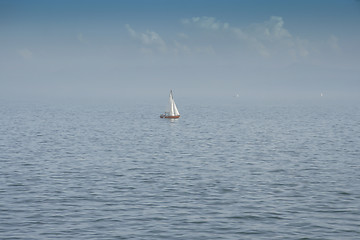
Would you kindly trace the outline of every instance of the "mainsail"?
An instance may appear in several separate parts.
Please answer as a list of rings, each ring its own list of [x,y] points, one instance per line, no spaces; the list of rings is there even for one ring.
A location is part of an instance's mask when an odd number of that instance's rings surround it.
[[[169,116],[178,116],[180,115],[175,103],[174,99],[173,98],[172,90],[170,91],[169,100],[169,106],[168,113],[169,111]]]

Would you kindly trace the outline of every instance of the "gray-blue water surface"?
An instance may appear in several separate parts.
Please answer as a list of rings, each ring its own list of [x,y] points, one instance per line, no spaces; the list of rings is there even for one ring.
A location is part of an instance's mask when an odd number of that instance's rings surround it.
[[[8,105],[2,104],[0,111],[0,239],[9,239],[228,239],[360,239],[360,108],[353,106],[338,107],[329,105],[250,106],[235,104],[216,105],[186,104],[178,106],[183,117],[177,120],[160,119],[159,114],[163,111],[164,105],[136,104],[61,105],[43,104]]]

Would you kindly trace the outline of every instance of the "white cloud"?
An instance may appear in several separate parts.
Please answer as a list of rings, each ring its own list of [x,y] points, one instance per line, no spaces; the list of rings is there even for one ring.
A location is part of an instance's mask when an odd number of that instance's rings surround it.
[[[270,40],[278,40],[292,37],[290,33],[284,27],[284,22],[282,18],[283,17],[273,16],[268,20],[261,24],[256,24],[263,33],[264,37]]]
[[[211,30],[227,29],[229,26],[229,24],[227,23],[223,23],[219,21],[212,17],[208,17],[205,16],[201,17],[194,17],[190,19],[183,19],[181,22],[186,25],[189,24],[193,24],[201,28]]]
[[[249,38],[248,34],[243,31],[239,28],[231,28],[231,32],[233,32],[237,38],[244,40],[247,40]]]
[[[260,55],[264,57],[270,57],[274,55],[285,54],[293,58],[302,57],[307,57],[310,53],[307,40],[293,37],[288,30],[284,27],[285,23],[282,17],[276,16],[271,16],[270,19],[260,23],[255,23],[244,29],[232,26],[228,23],[224,23],[212,17],[195,17],[187,19],[183,19],[181,22],[185,25],[192,25],[196,27],[208,30],[217,31],[221,30],[222,32],[231,34],[241,41],[246,43],[247,47],[256,51]],[[335,49],[336,44],[335,38],[330,41]]]
[[[185,25],[193,25],[200,28],[207,30],[211,30],[215,31],[220,30],[233,34],[237,38],[247,43],[250,48],[255,49],[256,52],[262,56],[267,57],[270,55],[268,50],[266,48],[256,37],[252,36],[244,31],[242,29],[230,26],[230,24],[226,22],[224,23],[212,17],[208,17],[204,16],[205,17],[194,17],[190,19],[183,19],[181,22]],[[214,54],[215,50],[211,47],[212,48],[204,47],[197,47],[197,52],[207,53],[210,54]]]
[[[33,55],[33,54],[29,49],[23,48],[25,49],[18,49],[17,52],[23,59],[31,59]]]
[[[283,59],[290,58],[294,60],[307,57],[311,54],[308,41],[292,35],[285,27],[285,22],[283,18],[279,16],[272,16],[264,22],[252,24],[245,28],[240,28],[212,17],[202,16],[204,17],[195,17],[183,19],[180,21],[183,25],[202,29],[213,33],[205,38],[201,35],[204,31],[198,32],[193,32],[190,36],[188,32],[183,32],[177,33],[171,44],[165,42],[161,36],[157,32],[148,30],[145,32],[137,32],[127,24],[125,26],[131,36],[141,43],[141,52],[152,53],[160,52],[170,54],[178,54],[182,53],[189,54],[194,54],[194,53],[211,55],[222,52],[217,50],[222,46],[219,41],[233,44],[237,51],[251,51],[265,58],[274,58],[279,57]],[[334,49],[338,49],[337,38],[333,35],[329,40],[328,44]]]
[[[173,40],[173,44],[167,44],[157,32],[147,30],[146,32],[138,32],[133,29],[127,24],[125,26],[129,33],[131,37],[132,37],[141,43],[139,50],[142,54],[150,55],[159,52],[165,54],[173,54],[177,55],[180,54],[184,54],[189,55],[195,53],[210,55],[214,54],[215,51],[211,45],[194,46],[190,47],[187,45],[180,42],[180,40],[186,40],[190,37],[184,33],[177,33],[178,40]],[[197,21],[196,19],[193,21]]]
[[[129,26],[131,25],[126,24],[125,26],[128,31],[132,37],[137,38],[137,33]]]
[[[138,40],[144,45],[148,47],[153,47],[160,51],[165,52],[167,51],[166,43],[165,42],[158,33],[155,33],[157,32],[147,30],[147,31],[143,33],[139,33],[130,27],[130,25],[126,24],[125,26],[132,37]]]
[[[249,34],[255,38],[259,41],[271,51],[273,55],[277,55],[281,54],[290,56],[294,60],[300,58],[304,58],[310,55],[310,51],[309,44],[308,40],[298,37],[294,37],[284,26],[285,24],[283,18],[278,16],[273,16],[268,20],[261,23],[253,24],[249,29]]]
[[[248,45],[248,46],[257,51],[257,53],[264,57],[269,57],[270,55],[270,54],[266,47],[256,38],[252,36],[238,28],[231,27],[230,29],[233,34],[239,39],[245,41]]]
[[[164,46],[165,44],[164,40],[160,37],[160,35],[155,32],[151,31],[148,30],[146,33],[141,33],[141,39],[144,44],[148,45],[152,45],[152,44]]]

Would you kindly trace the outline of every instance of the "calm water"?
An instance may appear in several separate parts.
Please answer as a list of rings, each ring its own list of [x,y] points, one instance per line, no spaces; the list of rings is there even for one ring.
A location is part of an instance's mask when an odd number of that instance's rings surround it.
[[[179,120],[171,121],[157,117],[163,111],[164,105],[140,105],[125,107],[119,104],[105,105],[0,105],[0,239],[240,239],[360,239],[360,107],[312,106],[248,106],[236,104],[208,107],[204,105],[178,104],[182,116]]]

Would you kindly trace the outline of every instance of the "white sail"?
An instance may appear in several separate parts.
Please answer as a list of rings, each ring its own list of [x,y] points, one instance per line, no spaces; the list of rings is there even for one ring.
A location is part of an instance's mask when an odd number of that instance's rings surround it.
[[[169,116],[176,116],[180,115],[175,103],[173,97],[172,91],[170,91],[169,100]]]
[[[169,101],[168,110],[167,111],[170,116],[173,116],[173,111],[172,96],[172,92],[170,92],[169,97]]]
[[[173,101],[173,103],[174,115],[176,116],[180,115],[180,114],[176,106],[175,101]]]

